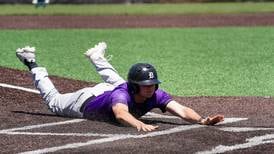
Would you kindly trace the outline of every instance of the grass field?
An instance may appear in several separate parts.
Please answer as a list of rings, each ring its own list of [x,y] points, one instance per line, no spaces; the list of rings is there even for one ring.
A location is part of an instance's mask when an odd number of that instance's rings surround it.
[[[17,59],[15,55],[16,48],[28,45],[36,46],[37,50],[37,59],[40,65],[47,67],[51,75],[57,75],[80,80],[100,82],[99,77],[82,54],[96,43],[102,40],[107,41],[109,49],[107,53],[113,55],[111,62],[124,78],[126,77],[128,69],[133,63],[140,62],[148,62],[154,64],[158,70],[159,77],[163,82],[160,86],[175,95],[186,96],[255,96],[273,95],[274,91],[274,59],[273,52],[274,28],[270,27],[244,28],[235,28],[215,28],[155,29],[115,29],[93,30],[92,29],[80,30],[1,30],[0,39],[1,42],[0,53],[1,58],[0,65],[13,68],[26,69]]]
[[[157,15],[180,14],[220,14],[255,13],[265,13],[274,12],[274,2],[270,2],[268,3],[207,3],[199,4],[201,3],[187,4],[149,4],[119,5],[115,4],[95,5],[65,5],[51,4],[46,7],[46,9],[40,8],[36,9],[33,5],[0,5],[0,15]]]

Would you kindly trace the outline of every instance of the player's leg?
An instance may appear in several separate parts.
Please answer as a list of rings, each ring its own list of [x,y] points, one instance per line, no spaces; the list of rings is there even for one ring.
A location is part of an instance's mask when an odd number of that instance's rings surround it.
[[[31,72],[33,77],[33,81],[35,86],[39,91],[41,96],[48,106],[54,113],[58,113],[60,109],[56,108],[53,107],[57,106],[61,106],[60,105],[56,105],[56,103],[53,103],[55,98],[56,97],[60,95],[58,91],[55,87],[51,81],[48,76],[48,73],[46,69],[42,67],[38,67],[38,66],[35,59],[35,49],[36,48],[27,46],[23,48],[18,48],[16,52],[16,55],[22,63],[28,67]]]
[[[87,51],[86,51],[85,55],[90,59],[91,63],[95,66],[96,70],[101,77],[104,81],[105,82],[111,84],[116,87],[117,86],[125,82],[125,81],[118,73],[114,68],[108,61],[104,56],[107,45],[105,42],[100,42],[92,48],[91,48]]]
[[[47,70],[46,69],[42,67],[38,67],[38,66],[35,61],[35,48],[33,47],[24,47],[26,48],[17,49],[16,54],[20,61],[28,67],[32,74],[34,83],[36,88],[39,90],[42,97],[45,103],[51,111],[57,114],[57,115],[73,117],[82,117],[82,113],[80,112],[80,108],[83,102],[77,101],[82,94],[82,91],[78,91],[74,93],[60,94],[53,84],[51,80],[49,79]]]
[[[36,67],[31,69],[32,77],[33,75],[33,80],[35,87],[39,90],[40,94],[47,105],[51,111],[59,115],[63,115],[62,112],[65,107],[64,104],[66,103],[61,103],[62,94],[60,94],[58,90],[55,87],[50,79],[49,79],[47,70],[45,68],[41,67]],[[62,101],[65,102],[67,101]]]
[[[93,96],[98,96],[105,92],[105,91],[109,91],[114,89],[114,86],[110,84],[106,83],[99,84],[93,87],[84,88],[72,93],[60,94],[51,81],[48,76],[48,74],[45,68],[40,67],[36,67],[31,70],[35,84],[36,87],[39,91],[50,110],[55,113],[62,116],[71,117],[82,118],[83,116],[83,112],[82,114],[81,108],[84,102],[89,98]]]

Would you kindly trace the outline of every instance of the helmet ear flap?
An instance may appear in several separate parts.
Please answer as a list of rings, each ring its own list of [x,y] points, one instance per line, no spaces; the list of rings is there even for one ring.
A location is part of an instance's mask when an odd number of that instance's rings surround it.
[[[155,91],[159,88],[159,84],[156,84],[155,87]]]
[[[133,84],[133,91],[135,94],[139,93],[140,90],[139,85],[135,84]]]
[[[140,90],[139,85],[132,83],[128,83],[129,88],[131,93],[134,94],[140,93],[139,92]]]

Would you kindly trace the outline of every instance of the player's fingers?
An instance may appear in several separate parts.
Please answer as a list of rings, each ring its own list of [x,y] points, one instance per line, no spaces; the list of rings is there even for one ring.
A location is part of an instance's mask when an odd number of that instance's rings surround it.
[[[152,130],[150,131],[157,130],[155,129],[159,128],[159,126],[155,126],[151,125],[150,129]]]
[[[209,124],[212,125],[214,125],[224,120],[224,116],[220,115],[219,115],[209,118],[210,120]]]
[[[147,125],[145,129],[147,130],[145,131],[152,131],[153,129],[154,128],[150,125]]]
[[[204,122],[205,125],[208,125],[210,123],[211,119],[210,117],[207,117]]]
[[[152,128],[148,127],[145,129],[148,131],[152,131]]]
[[[212,120],[217,121],[223,121],[224,120],[224,116],[222,115],[217,115],[213,117],[212,116]]]
[[[223,121],[224,121],[224,116],[223,115],[219,115],[217,118],[220,122]]]
[[[213,118],[212,117],[209,117],[205,118],[205,120],[203,122],[204,125],[212,125],[212,122]]]
[[[145,126],[144,128],[143,126],[142,131],[147,132],[147,128]]]
[[[138,132],[142,130],[142,127],[141,126],[137,126],[137,128]]]
[[[152,131],[158,128],[158,126],[148,125],[145,126],[145,128],[144,126],[142,130],[146,132],[148,131]]]
[[[220,116],[222,117],[218,117],[219,122],[225,121],[224,120],[224,116]]]

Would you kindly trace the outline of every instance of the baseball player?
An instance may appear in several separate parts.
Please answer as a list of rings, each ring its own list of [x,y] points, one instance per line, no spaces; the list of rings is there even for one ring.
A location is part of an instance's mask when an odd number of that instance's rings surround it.
[[[48,76],[47,70],[43,67],[38,66],[35,60],[35,48],[27,46],[23,48],[18,48],[16,54],[20,61],[28,67],[33,76],[33,79],[35,86],[39,91],[45,103],[51,111],[61,116],[92,119],[99,120],[108,120],[115,121],[127,126],[131,126],[135,128],[139,131],[152,131],[158,128],[159,126],[146,124],[138,119],[154,108],[158,108],[163,112],[167,111],[191,123],[195,123],[205,125],[214,125],[224,120],[224,115],[217,115],[204,118],[190,108],[182,105],[174,100],[172,98],[167,92],[159,88],[160,81],[158,79],[156,69],[151,64],[145,63],[139,63],[135,64],[129,69],[127,81],[120,77],[116,70],[112,66],[104,56],[107,46],[105,42],[101,42],[91,48],[84,53],[94,66],[96,70],[105,82],[92,87],[84,88],[72,93],[60,94],[51,81]]]

